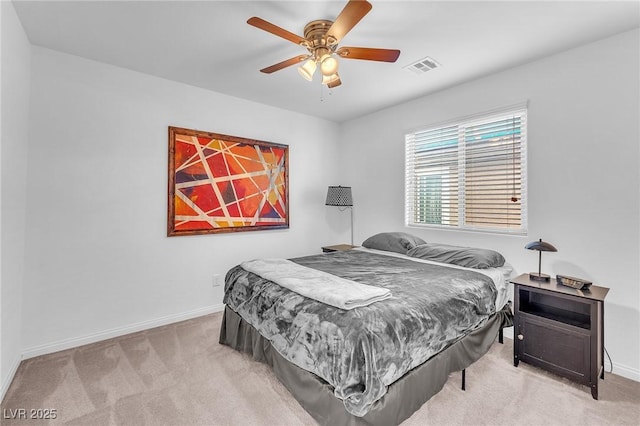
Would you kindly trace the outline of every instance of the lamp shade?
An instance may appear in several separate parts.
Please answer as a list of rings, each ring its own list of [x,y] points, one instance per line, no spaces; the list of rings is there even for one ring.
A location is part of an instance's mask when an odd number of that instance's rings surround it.
[[[310,59],[309,59],[300,67],[298,69],[299,74],[304,78],[309,81],[312,81],[314,72],[315,72],[317,66],[314,60]]]
[[[320,65],[321,73],[325,76],[329,76],[333,75],[337,72],[338,68],[338,62],[336,58],[329,54],[327,54],[322,57],[320,61]]]
[[[332,206],[353,206],[351,187],[335,186],[329,186],[328,189],[325,205]]]
[[[328,76],[327,75],[323,75],[322,78],[322,84],[324,84],[328,85],[332,83],[336,82],[339,80],[339,76],[337,74],[333,74]]]
[[[542,239],[538,240],[540,241],[535,241],[530,243],[525,246],[526,249],[533,250],[542,251],[557,252],[557,250],[554,246],[547,242],[542,241]]]

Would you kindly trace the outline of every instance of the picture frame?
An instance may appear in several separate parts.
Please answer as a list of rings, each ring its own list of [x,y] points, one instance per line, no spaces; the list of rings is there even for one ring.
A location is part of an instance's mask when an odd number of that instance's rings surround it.
[[[287,145],[209,132],[169,126],[169,144],[167,236],[172,236],[282,229],[289,228],[289,202],[288,161],[289,149]]]

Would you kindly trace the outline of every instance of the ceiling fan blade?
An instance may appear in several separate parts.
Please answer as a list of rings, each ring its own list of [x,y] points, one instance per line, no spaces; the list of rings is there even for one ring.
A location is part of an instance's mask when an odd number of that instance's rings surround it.
[[[338,16],[327,32],[327,36],[332,37],[338,42],[371,10],[372,5],[365,0],[350,0]]]
[[[327,84],[327,87],[330,88],[334,88],[339,86],[342,84],[341,80],[338,75],[338,78],[330,83]]]
[[[269,74],[282,69],[290,66],[295,65],[309,58],[311,55],[300,55],[281,62],[260,70],[263,73]]]
[[[398,58],[400,54],[400,50],[358,47],[341,47],[335,52],[341,57],[347,59],[355,59],[388,62],[395,62]]]
[[[273,24],[258,17],[251,17],[247,22],[248,24],[290,41],[299,45],[307,42],[305,39],[299,36],[284,29]]]

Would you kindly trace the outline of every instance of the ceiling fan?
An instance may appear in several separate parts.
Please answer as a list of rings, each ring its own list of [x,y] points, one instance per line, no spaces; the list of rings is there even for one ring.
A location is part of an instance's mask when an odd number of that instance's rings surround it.
[[[278,36],[306,48],[308,52],[278,63],[260,70],[261,72],[269,74],[287,67],[306,61],[297,71],[306,79],[311,81],[318,65],[322,74],[322,84],[326,84],[330,89],[339,86],[341,82],[338,72],[338,57],[346,59],[354,59],[387,62],[395,62],[400,54],[400,50],[359,47],[337,47],[342,38],[371,10],[372,5],[365,0],[350,0],[334,21],[326,20],[315,20],[308,23],[304,29],[304,38],[255,16],[247,20],[248,24]]]

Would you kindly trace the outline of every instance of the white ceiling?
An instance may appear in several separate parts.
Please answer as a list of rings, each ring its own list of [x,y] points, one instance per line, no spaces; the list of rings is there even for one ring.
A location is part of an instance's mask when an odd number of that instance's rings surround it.
[[[307,52],[302,47],[246,24],[248,18],[256,15],[302,37],[305,23],[317,19],[335,19],[347,1],[116,1],[14,1],[15,8],[32,44],[49,48],[261,103],[341,122],[448,87],[640,26],[640,1],[545,1],[406,1],[370,0],[373,8],[339,45],[399,49],[403,52],[394,64],[340,59],[341,86],[330,91],[322,86],[317,75],[313,82],[304,81],[293,66],[269,75],[260,73],[259,69]],[[439,68],[420,75],[402,68],[428,55],[443,65]]]

